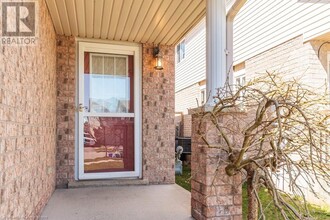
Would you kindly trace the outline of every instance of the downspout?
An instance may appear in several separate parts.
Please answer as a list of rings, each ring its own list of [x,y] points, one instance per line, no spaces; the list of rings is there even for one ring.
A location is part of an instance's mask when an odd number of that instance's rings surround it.
[[[233,23],[234,19],[238,13],[247,1],[248,0],[235,0],[235,1],[231,6],[227,12],[226,21],[226,46],[227,50],[226,52],[227,56],[226,57],[226,69],[227,73],[229,76],[229,84],[233,84],[234,83],[233,74]]]

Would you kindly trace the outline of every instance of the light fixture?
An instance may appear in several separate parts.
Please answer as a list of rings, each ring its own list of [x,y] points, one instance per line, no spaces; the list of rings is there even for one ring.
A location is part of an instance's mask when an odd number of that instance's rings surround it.
[[[161,54],[159,46],[155,47],[154,47],[153,51],[153,55],[156,60],[156,64],[154,68],[157,70],[162,70],[163,68],[162,64],[163,58]]]

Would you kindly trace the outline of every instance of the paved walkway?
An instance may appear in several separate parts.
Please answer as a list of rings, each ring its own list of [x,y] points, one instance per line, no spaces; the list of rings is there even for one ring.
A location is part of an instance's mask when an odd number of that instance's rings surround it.
[[[118,186],[95,188],[63,189],[59,189],[55,191],[50,200],[44,209],[40,220],[129,220],[188,220],[192,219],[190,213],[190,193],[176,184],[172,185],[160,185],[138,186]]]

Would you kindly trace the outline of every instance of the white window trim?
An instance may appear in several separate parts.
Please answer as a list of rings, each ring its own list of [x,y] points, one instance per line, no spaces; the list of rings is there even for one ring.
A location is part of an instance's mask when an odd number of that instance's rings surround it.
[[[127,70],[126,74],[128,74],[128,56],[119,55],[115,55],[103,54],[102,55],[98,53],[91,53],[89,54],[90,66],[90,72],[93,72],[93,60],[92,62],[93,57],[97,56],[100,57],[111,57],[115,58],[118,57],[125,58],[126,60],[126,70]],[[125,112],[127,113],[118,114],[119,113],[114,114],[114,116],[109,116],[112,115],[108,113],[103,115],[106,115],[104,116],[116,117],[116,114],[118,118],[119,117],[134,117],[134,113],[132,114]],[[98,114],[92,111],[93,112],[85,113],[85,116],[93,116],[89,114],[92,113],[96,114]],[[114,65],[114,71],[116,74],[116,65]],[[92,110],[92,106],[90,106],[90,110]],[[129,89],[127,89],[127,94],[129,91]],[[104,65],[103,67],[103,73],[104,71]],[[124,116],[124,114],[128,115],[126,116]]]
[[[237,89],[239,85],[236,84],[238,78],[240,79],[240,83],[241,85],[242,78],[245,77],[245,84],[246,82],[246,73],[245,68],[242,69],[236,72],[233,72],[233,78],[234,82],[233,82],[235,86],[234,89],[235,87],[234,91],[237,91]],[[240,105],[240,108],[243,109],[245,108],[244,99],[241,98],[239,99],[241,103]],[[241,93],[240,95],[242,95]]]
[[[233,75],[234,83],[236,83],[236,78],[239,78],[245,76],[246,72],[245,69],[246,68],[242,69],[236,72],[233,72]]]
[[[186,39],[182,39],[176,46],[175,48],[176,52],[176,62],[177,64],[182,63],[186,58],[186,54],[187,56],[186,51]],[[184,41],[184,46],[185,48],[184,53],[184,57],[181,59],[180,60],[181,56],[181,46]],[[177,47],[180,46],[180,54],[177,53]]]
[[[236,83],[238,78],[240,79],[240,83],[241,85],[241,81],[244,76],[245,78],[245,84],[246,82],[246,73],[245,69],[246,68],[242,69],[236,72],[233,72],[233,83],[235,86],[235,92],[236,90],[236,86],[238,86],[240,86],[236,84],[238,83]]]
[[[199,97],[200,103],[198,104],[202,105],[206,104],[207,100],[208,96],[207,98],[206,89],[206,85],[202,85],[198,88],[200,88]],[[202,94],[202,93],[204,90],[204,98]],[[201,101],[204,99],[204,102]]]
[[[103,42],[92,41],[86,42],[86,39],[77,42],[78,49],[77,50],[77,76],[78,82],[77,87],[76,106],[79,106],[79,97],[82,97],[84,91],[81,89],[82,82],[80,74],[84,72],[84,53],[85,51],[99,53],[109,53],[127,55],[134,55],[134,95],[135,93],[134,102],[135,109],[134,116],[135,116],[134,123],[134,134],[135,138],[134,143],[134,171],[128,172],[91,173],[83,173],[83,162],[84,160],[83,149],[78,146],[83,139],[83,135],[80,131],[79,124],[82,120],[83,114],[76,113],[76,139],[75,144],[76,158],[78,158],[75,162],[75,180],[96,179],[128,178],[142,178],[142,128],[141,124],[142,120],[142,105],[141,101],[142,93],[141,95],[142,81],[141,76],[142,71],[141,46],[137,44],[125,43],[121,42],[117,44],[113,41],[109,42]]]

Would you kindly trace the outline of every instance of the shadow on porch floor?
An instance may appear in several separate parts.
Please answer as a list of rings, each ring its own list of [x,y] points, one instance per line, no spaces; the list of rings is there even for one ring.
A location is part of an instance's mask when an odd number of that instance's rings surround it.
[[[190,213],[190,193],[176,184],[171,185],[159,185],[137,186],[119,186],[95,188],[63,189],[56,190],[42,212],[41,219],[54,220],[60,219],[65,220],[132,220],[130,219],[139,220],[171,220],[175,219],[180,220],[185,220],[192,219]]]

